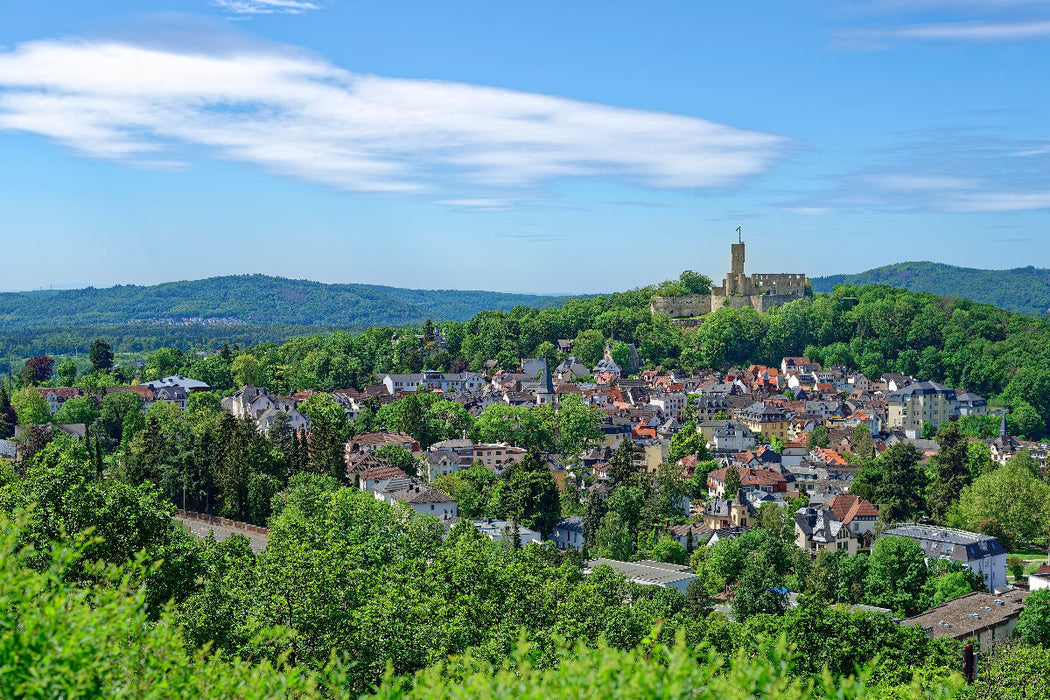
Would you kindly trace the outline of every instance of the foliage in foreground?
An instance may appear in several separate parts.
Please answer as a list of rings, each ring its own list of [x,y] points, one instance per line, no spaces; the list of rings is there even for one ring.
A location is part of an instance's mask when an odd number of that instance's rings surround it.
[[[284,656],[275,663],[253,663],[208,652],[208,648],[189,652],[179,627],[167,613],[151,623],[142,591],[137,585],[148,567],[142,559],[126,566],[100,565],[93,584],[71,584],[65,579],[69,564],[83,559],[86,541],[56,545],[48,555],[52,565],[42,572],[31,567],[37,553],[19,545],[22,526],[3,518],[0,529],[0,697],[67,698],[290,698],[355,697],[345,689],[345,666],[332,660],[320,674],[292,667]],[[740,652],[730,664],[713,652],[694,655],[681,633],[673,646],[657,643],[655,634],[630,651],[620,651],[601,643],[594,649],[580,643],[574,650],[560,650],[557,667],[539,668],[532,657],[534,648],[521,641],[503,664],[495,665],[469,653],[437,664],[413,677],[395,677],[390,670],[375,693],[380,698],[463,698],[636,697],[747,698],[756,696],[803,699],[822,697],[854,698],[883,697],[887,689],[868,688],[864,678],[836,678],[829,674],[809,680],[792,676],[790,655],[783,644],[763,647],[754,659]],[[949,698],[958,690],[958,679],[945,678],[923,685],[918,681],[892,690],[892,698]]]
[[[730,662],[716,653],[704,650],[697,657],[680,635],[673,645],[665,645],[648,639],[630,651],[620,651],[601,644],[596,649],[582,644],[564,655],[554,668],[539,668],[532,662],[528,645],[520,645],[509,661],[498,667],[469,655],[427,669],[410,678],[396,678],[389,674],[375,694],[382,700],[466,700],[470,698],[512,698],[520,700],[545,700],[549,698],[689,698],[697,700],[742,700],[759,697],[786,700],[805,700],[811,698],[955,698],[961,682],[957,676],[896,687],[871,687],[865,683],[863,669],[860,677],[841,678],[827,674],[806,680],[791,675],[792,657],[784,642],[766,646],[753,658],[740,651]]]
[[[24,541],[23,527],[5,519],[0,520],[0,698],[106,698],[129,697],[143,699],[317,697],[317,677],[296,669],[277,670],[266,661],[256,665],[199,651],[188,651],[178,625],[166,613],[154,624],[147,613],[146,595],[138,584],[150,570],[142,560],[127,566],[96,565],[95,572],[98,583],[83,585],[68,580],[90,548],[90,540],[82,538],[73,544],[56,545],[47,554],[51,565],[42,571],[32,568],[39,553],[18,543]]]

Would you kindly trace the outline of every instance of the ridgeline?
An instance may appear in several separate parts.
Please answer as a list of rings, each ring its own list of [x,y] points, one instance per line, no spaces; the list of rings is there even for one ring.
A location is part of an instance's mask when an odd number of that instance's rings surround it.
[[[1050,270],[1030,266],[1006,270],[990,270],[958,267],[945,264],[923,261],[897,263],[854,274],[809,278],[814,291],[830,293],[836,284],[882,285],[987,303],[1008,310],[1024,314],[1043,315],[1050,313]]]
[[[153,326],[169,320],[204,319],[210,325],[283,325],[347,327],[419,325],[429,318],[434,321],[467,320],[481,310],[508,310],[518,305],[544,308],[561,303],[565,298],[484,291],[421,290],[362,284],[329,284],[261,275],[239,275],[167,283],[149,286],[123,285],[105,288],[0,293],[0,330],[132,324]]]

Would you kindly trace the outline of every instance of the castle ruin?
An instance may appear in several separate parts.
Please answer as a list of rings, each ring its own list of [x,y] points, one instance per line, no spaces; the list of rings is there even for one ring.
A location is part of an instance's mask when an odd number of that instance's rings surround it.
[[[746,275],[744,271],[745,257],[745,244],[741,241],[731,245],[731,262],[730,271],[723,279],[721,286],[712,287],[709,295],[691,295],[671,297],[657,296],[652,297],[651,311],[676,319],[691,318],[701,316],[727,306],[733,308],[750,307],[760,312],[788,303],[805,295],[807,283],[807,275],[798,273],[762,274]]]

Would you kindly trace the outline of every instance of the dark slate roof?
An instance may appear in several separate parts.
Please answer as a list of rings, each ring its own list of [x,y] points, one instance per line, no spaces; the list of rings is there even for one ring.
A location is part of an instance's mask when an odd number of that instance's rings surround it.
[[[583,529],[584,518],[581,516],[571,516],[560,519],[555,525],[555,529],[562,529],[582,533]]]
[[[882,535],[909,537],[919,542],[927,556],[935,556],[960,561],[970,561],[1005,553],[1005,549],[997,537],[937,526],[906,523],[884,531]]]

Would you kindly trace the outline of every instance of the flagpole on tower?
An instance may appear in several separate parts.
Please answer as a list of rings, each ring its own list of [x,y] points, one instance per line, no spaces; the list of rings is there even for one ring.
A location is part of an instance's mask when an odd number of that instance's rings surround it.
[[[738,234],[738,243],[742,243],[742,237],[741,228],[739,225],[736,230]]]

